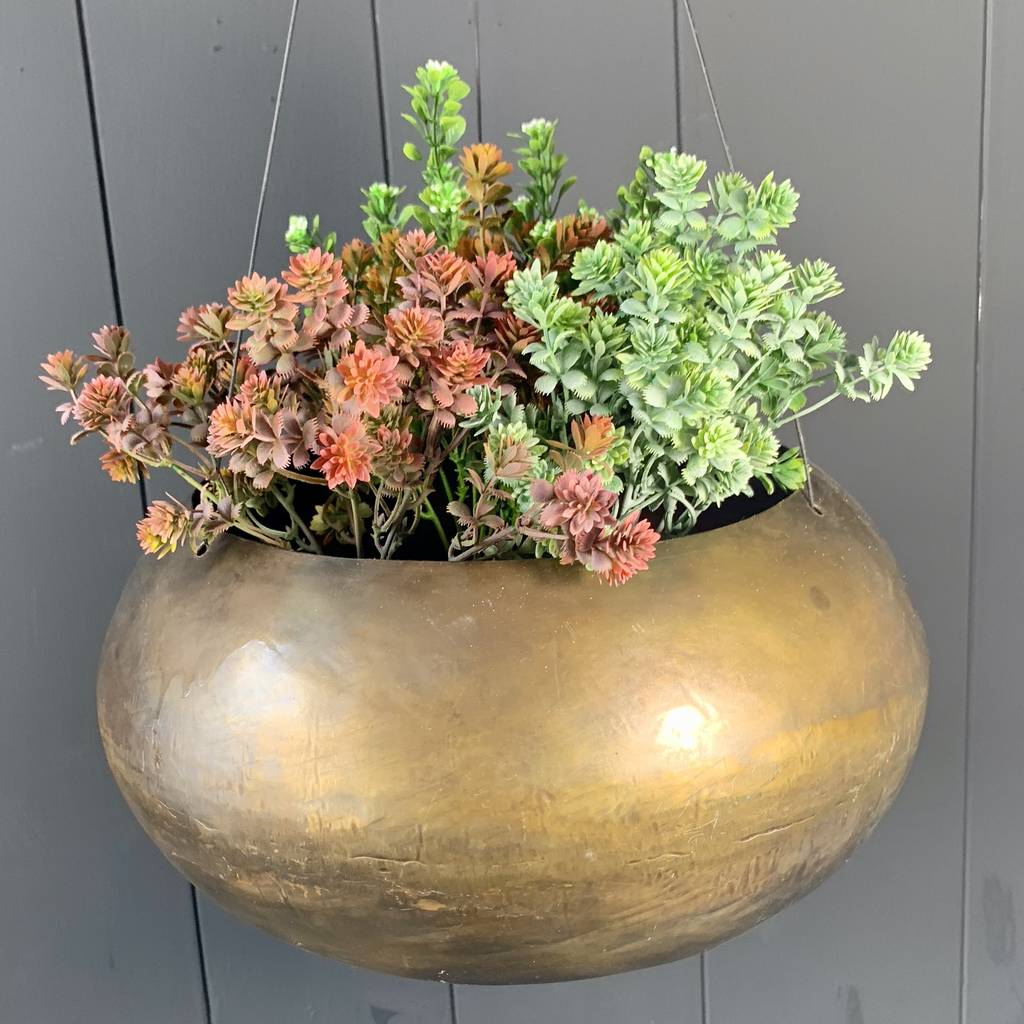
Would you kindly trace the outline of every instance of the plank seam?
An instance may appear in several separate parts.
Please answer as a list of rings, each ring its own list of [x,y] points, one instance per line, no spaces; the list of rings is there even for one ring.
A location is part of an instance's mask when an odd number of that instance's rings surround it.
[[[978,483],[980,456],[979,412],[981,403],[982,347],[982,328],[985,261],[984,257],[986,200],[985,178],[989,141],[988,123],[991,85],[990,62],[992,35],[990,0],[982,0],[982,36],[977,215],[976,286],[976,316],[975,320],[972,438],[972,460],[970,480],[970,507],[966,661],[967,670],[964,703],[963,827],[962,842],[961,917],[960,923],[959,1024],[967,1024],[967,1002],[969,979],[969,948],[970,870],[971,857],[970,824],[971,799],[970,775],[971,724],[976,626],[975,622],[978,546],[977,506],[979,495]]]
[[[682,61],[680,43],[679,7],[679,0],[671,0],[674,50],[675,101],[676,117],[676,146],[680,152],[683,148],[682,67]]]
[[[118,325],[123,325],[123,311],[117,270],[112,226],[103,158],[87,30],[83,0],[75,0],[75,6],[91,135],[99,201],[106,249],[115,319]],[[145,480],[140,472],[137,484],[142,513],[146,514],[148,502]]]
[[[207,961],[205,951],[197,892],[195,886],[189,885],[200,969],[202,993],[206,1020],[207,1024],[213,1024],[212,1011],[208,976]]]
[[[708,965],[706,952],[701,952],[699,956],[700,1005],[701,1011],[701,1024],[710,1024],[710,1004],[708,978]]]
[[[377,81],[378,106],[382,149],[384,179],[387,184],[392,184],[390,151],[388,136],[389,119],[386,102],[381,44],[380,39],[378,0],[370,0],[372,39]]]
[[[472,15],[474,31],[475,87],[475,104],[477,120],[477,141],[483,143],[482,95],[482,72],[481,49],[480,16],[480,5],[479,0],[472,0]]]

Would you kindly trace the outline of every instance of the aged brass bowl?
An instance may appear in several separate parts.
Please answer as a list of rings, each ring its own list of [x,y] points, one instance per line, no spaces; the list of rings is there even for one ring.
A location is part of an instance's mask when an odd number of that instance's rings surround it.
[[[98,720],[111,770],[142,826],[176,867],[226,909],[292,943],[350,963],[401,975],[474,983],[555,981],[613,973],[687,956],[753,925],[814,887],[866,836],[895,797],[916,748],[926,702],[927,658],[922,631],[891,555],[859,507],[819,473],[820,516],[797,494],[742,524],[662,544],[650,570],[618,590],[550,562],[396,563],[319,558],[226,538],[201,560],[187,555],[138,563],[110,627],[99,676]]]

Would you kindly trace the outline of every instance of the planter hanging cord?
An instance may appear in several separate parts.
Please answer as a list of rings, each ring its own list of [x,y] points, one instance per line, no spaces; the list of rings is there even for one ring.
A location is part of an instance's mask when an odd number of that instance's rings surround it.
[[[715,123],[730,172],[735,172],[735,167],[730,148],[727,141],[722,120],[712,85],[707,65],[696,29],[689,0],[682,0],[702,75],[710,102]],[[809,505],[814,512],[821,514],[821,510],[816,502],[812,480],[811,464],[808,460],[806,443],[801,423],[798,417],[793,422],[796,430],[798,447],[806,469],[804,492]]]
[[[279,79],[258,200],[255,221],[248,265],[247,277],[253,274],[269,179],[270,170],[275,144],[285,83],[290,57],[299,0],[293,0],[286,35]],[[227,402],[232,400],[236,386],[236,375],[241,343],[242,332],[240,329],[236,334],[233,350],[231,371],[227,396]]]
[[[282,99],[294,33],[298,4],[298,0],[293,0],[290,13],[270,131],[260,187],[248,265],[247,276],[253,273],[269,181],[269,176],[279,122]],[[232,399],[236,385],[236,375],[241,343],[242,331],[237,331],[233,347],[231,371],[227,396],[228,402]],[[140,473],[138,481],[138,488],[144,516],[148,509],[148,501],[144,479]]]

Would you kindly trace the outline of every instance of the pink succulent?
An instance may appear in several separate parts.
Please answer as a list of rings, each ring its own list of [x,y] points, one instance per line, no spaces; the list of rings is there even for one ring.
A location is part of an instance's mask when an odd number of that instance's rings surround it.
[[[216,342],[226,340],[229,332],[227,324],[232,315],[231,309],[218,304],[207,304],[196,307],[190,307],[182,312],[178,320],[177,335],[179,340],[186,343],[209,341]]]
[[[334,415],[330,427],[321,429],[318,435],[319,453],[311,468],[322,472],[330,488],[335,488],[343,484],[353,489],[358,482],[369,482],[373,458],[379,450],[379,445],[368,436],[361,419],[344,412]]]
[[[359,339],[350,353],[339,360],[329,380],[335,401],[340,405],[351,402],[361,411],[375,417],[379,416],[383,407],[400,398],[402,393],[396,368],[400,359],[382,346],[367,349],[363,341]]]
[[[566,527],[571,538],[578,543],[588,535],[614,524],[614,518],[611,511],[616,499],[614,494],[605,488],[600,477],[592,471],[580,472],[573,470],[566,470],[552,483],[545,480],[536,480],[531,489],[532,498],[540,507],[537,518],[543,527],[552,528]]]
[[[454,389],[463,389],[471,386],[487,383],[483,373],[490,356],[487,350],[477,347],[467,339],[460,339],[441,351],[433,363],[433,370]]]
[[[622,585],[638,572],[647,570],[649,561],[655,556],[655,549],[660,537],[647,521],[639,518],[640,512],[636,509],[599,538],[593,546],[589,564],[598,574],[603,581],[615,585]]]
[[[140,467],[144,477],[148,477],[148,468],[125,452],[111,450],[103,453],[99,458],[100,466],[108,475],[112,481],[123,483],[136,483],[139,478]]]
[[[228,303],[235,311],[225,326],[231,330],[239,330],[250,329],[290,305],[295,308],[288,300],[286,286],[276,279],[270,279],[258,274],[252,274],[239,280],[228,290]],[[294,319],[294,312],[289,319]]]
[[[252,407],[247,398],[241,396],[220,404],[210,412],[207,445],[210,452],[217,457],[228,455],[244,447],[252,438]]]
[[[367,322],[369,318],[369,309],[365,304],[361,303],[350,304],[344,299],[335,303],[327,312],[327,321],[331,330],[327,343],[329,348],[333,351],[347,352],[352,342],[353,332]]]
[[[121,378],[106,376],[97,376],[87,383],[75,402],[74,411],[75,418],[85,430],[99,430],[122,418],[127,414],[130,403],[130,396]]]
[[[418,367],[422,361],[430,357],[441,345],[444,331],[444,321],[438,311],[420,306],[411,306],[390,311],[385,317],[386,340],[391,348],[411,367]]]
[[[390,427],[382,425],[377,428],[374,436],[379,448],[374,461],[374,474],[395,487],[405,486],[422,469],[424,461],[422,454],[412,451],[414,439],[410,431],[402,427]]]
[[[319,424],[304,408],[280,408],[272,415],[257,411],[253,419],[253,437],[256,442],[255,459],[261,466],[269,463],[278,469],[287,469],[290,465],[302,470],[309,462],[311,451],[315,450]]]
[[[436,237],[432,232],[428,234],[421,229],[417,228],[406,233],[397,240],[395,247],[396,254],[408,269],[412,270],[420,258],[426,255],[434,249],[437,243]]]
[[[47,355],[45,361],[39,365],[44,372],[38,379],[44,383],[48,390],[66,392],[71,399],[58,405],[56,411],[60,414],[62,425],[75,413],[74,395],[78,387],[84,379],[88,371],[86,360],[76,356],[70,349]]]
[[[137,538],[143,551],[161,558],[175,550],[188,533],[191,517],[189,512],[181,503],[158,500],[150,504],[145,516],[137,525]]]
[[[291,258],[288,270],[282,273],[282,277],[295,291],[291,297],[298,303],[311,303],[319,299],[324,299],[330,302],[344,299],[349,294],[349,287],[343,276],[343,267],[330,252],[323,252],[317,247],[296,255]]]

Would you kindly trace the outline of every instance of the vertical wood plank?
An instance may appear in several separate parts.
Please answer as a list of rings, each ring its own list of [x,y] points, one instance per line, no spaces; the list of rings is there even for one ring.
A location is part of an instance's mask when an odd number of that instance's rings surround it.
[[[1024,1019],[1024,968],[1020,948],[1021,921],[1019,912],[1024,893],[1024,816],[1021,812],[1020,778],[1024,768],[1021,724],[1024,720],[1024,688],[1020,660],[1020,626],[1024,595],[1024,465],[1020,440],[1024,433],[1024,347],[1021,343],[1019,304],[1019,238],[1023,192],[1019,171],[1024,155],[1024,125],[1019,114],[1024,78],[1017,45],[1024,32],[1024,8],[1006,0],[990,0],[986,142],[981,267],[980,331],[974,517],[974,563],[969,726],[967,924],[964,1022],[1015,1024]]]
[[[400,116],[409,109],[409,97],[401,85],[415,83],[415,69],[429,59],[448,60],[474,90],[464,102],[463,113],[467,123],[465,145],[478,140],[479,134],[477,79],[477,38],[476,5],[473,0],[433,0],[428,5],[419,0],[376,0],[380,49],[385,130],[391,183],[407,188],[403,201],[412,202],[422,186],[419,165],[414,165],[402,155],[403,142],[414,137],[413,129]],[[495,140],[500,146],[505,140]]]
[[[153,355],[172,346],[177,313],[188,304],[219,299],[229,284],[245,272],[291,6],[276,0],[184,0],[172,5],[135,5],[122,0],[88,0],[90,21],[100,48],[97,92],[103,105],[101,128],[109,172],[113,232],[122,278],[125,318]],[[283,236],[289,212],[320,212],[325,230],[336,229],[342,241],[359,229],[359,187],[382,176],[383,164],[370,0],[300,0],[257,258],[257,268],[274,274],[288,261]],[[439,1024],[449,1019],[449,1002],[445,986],[395,981],[337,965],[294,949],[234,921],[199,896],[213,1020],[220,1024],[278,1024],[282,1019]],[[125,82],[145,83],[138,89],[125,89]]]
[[[226,290],[246,269],[290,6],[277,0],[178,0],[174,3],[140,4],[125,0],[85,0],[95,59],[94,76],[110,198],[110,211],[125,320],[146,355],[169,358],[178,348],[174,333],[179,312],[191,304],[223,300]],[[271,220],[275,235],[285,229]]]
[[[203,901],[201,914],[209,963],[212,1018],[214,1024],[407,1024],[450,1024],[450,1000],[448,986],[440,983],[402,979],[345,966],[298,949],[237,922],[208,900]]]
[[[290,213],[320,213],[324,230],[337,230],[339,245],[361,233],[360,189],[375,180],[383,180],[384,168],[372,15],[370,0],[300,0],[291,62],[286,83],[257,265],[275,273],[288,262],[283,237]]]
[[[600,209],[614,204],[616,186],[631,179],[639,149],[644,144],[665,148],[677,142],[676,69],[673,4],[654,0],[626,5],[602,5],[599,19],[585,0],[561,0],[556,5],[539,0],[520,0],[514,5],[481,0],[479,14],[482,133],[484,140],[505,144],[506,134],[534,116],[558,117],[558,147],[569,156],[568,172],[578,175],[579,185],[566,197],[562,212],[569,212],[583,198]],[[627,1024],[696,1024],[701,1020],[699,959],[619,976],[557,985],[494,987],[456,986],[455,1007],[459,1024]]]
[[[688,961],[609,977],[574,982],[521,986],[455,986],[455,1007],[457,1024],[613,1024],[701,1024],[698,959]]]
[[[674,18],[671,0],[639,0],[630,4],[601,4],[599,15],[587,0],[519,0],[514,4],[480,0],[480,48],[483,138],[500,143],[525,121],[537,116],[559,118],[558,145],[569,156],[568,171],[578,177],[578,186],[566,195],[561,212],[571,212],[582,197],[601,210],[614,205],[616,186],[631,180],[642,144],[665,149],[677,142]]]
[[[468,123],[464,142],[469,143],[479,138],[479,107],[476,84],[478,78],[476,5],[474,0],[434,0],[428,5],[419,0],[376,0],[373,8],[376,19],[380,82],[381,122],[387,157],[385,171],[389,183],[405,187],[406,193],[399,202],[414,202],[422,186],[420,167],[407,160],[401,152],[404,141],[413,137],[412,128],[400,117],[408,108],[409,97],[402,84],[414,84],[416,68],[431,59],[446,60],[458,69],[463,79],[474,89],[464,104],[463,115]]]
[[[94,672],[99,647],[123,578],[136,558],[131,527],[138,505],[134,489],[113,487],[95,463],[100,448],[87,442],[74,452],[34,376],[45,352],[70,346],[87,351],[90,329],[113,319],[112,291],[100,204],[77,14],[74,1],[5,5],[0,36],[0,132],[5,141],[0,150],[0,286],[6,323],[0,339],[5,372],[0,380],[0,520],[0,647],[3,651],[3,713],[0,717],[0,907],[0,1021],[146,1021],[155,1024],[199,1024],[204,1015],[188,886],[162,859],[137,827],[106,770],[95,724]]]
[[[964,734],[974,362],[975,267],[982,26],[982,0],[895,5],[879,0],[822,4],[807,0],[751,5],[732,0],[694,0],[694,12],[736,164],[754,177],[773,168],[804,193],[798,226],[781,241],[789,253],[833,259],[850,292],[834,304],[835,314],[858,342],[903,326],[921,327],[934,342],[936,363],[915,395],[896,395],[869,413],[837,402],[806,425],[811,454],[867,506],[901,563],[928,632],[933,665],[931,700],[921,751],[902,796],[877,833],[832,880],[801,903],[708,956],[711,1024],[756,1020],[769,1024],[819,1024],[830,1021],[950,1024],[958,1019]]]

